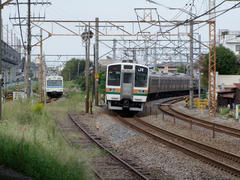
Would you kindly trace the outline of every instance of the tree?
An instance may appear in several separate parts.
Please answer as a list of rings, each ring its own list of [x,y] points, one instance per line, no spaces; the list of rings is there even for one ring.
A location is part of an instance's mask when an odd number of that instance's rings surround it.
[[[185,67],[182,63],[177,69],[177,72],[180,73],[185,73],[184,70],[185,72]]]
[[[216,70],[219,74],[223,75],[232,74],[237,74],[238,72],[237,62],[237,58],[235,54],[229,49],[222,46],[218,46],[220,47],[216,47]],[[204,84],[207,85],[208,80],[209,60],[209,54],[208,54],[200,58],[201,71],[203,74],[203,78],[205,82]]]
[[[236,74],[238,69],[237,66],[237,58],[235,54],[229,49],[222,46],[220,46],[216,48],[216,69],[219,73],[220,74],[224,75],[231,74]],[[205,64],[207,68],[208,66],[209,56],[209,54],[208,53],[205,57]],[[207,69],[207,74],[208,72],[208,68]]]
[[[102,69],[100,69],[99,76],[100,74],[99,83],[99,91],[101,94],[105,92],[106,77],[106,71]]]
[[[85,60],[83,60],[72,58],[74,59],[69,60],[66,64],[64,68],[61,73],[65,81],[66,80],[68,81],[75,80],[80,76],[84,76],[85,66]],[[91,61],[90,63],[90,67],[92,65]]]

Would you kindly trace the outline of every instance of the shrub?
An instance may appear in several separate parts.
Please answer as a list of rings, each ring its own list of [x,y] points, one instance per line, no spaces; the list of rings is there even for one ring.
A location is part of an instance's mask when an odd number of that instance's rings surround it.
[[[220,112],[218,112],[222,115],[226,115],[228,112],[229,114],[230,108],[224,107],[226,108],[220,108]]]
[[[37,114],[42,115],[43,113],[43,104],[41,103],[39,103],[35,105],[32,109],[33,112]]]

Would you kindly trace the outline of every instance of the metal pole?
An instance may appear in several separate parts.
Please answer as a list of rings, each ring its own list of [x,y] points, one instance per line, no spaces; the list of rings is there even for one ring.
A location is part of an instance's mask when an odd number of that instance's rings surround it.
[[[11,30],[11,45],[13,48],[13,30]]]
[[[156,72],[157,69],[157,51],[156,44],[155,42],[154,55],[154,68]]]
[[[99,55],[99,18],[96,18],[96,22],[95,27],[96,25],[95,30],[96,28],[95,35],[95,75],[96,73],[98,77],[99,75],[98,65]],[[99,77],[95,78],[95,106],[98,106],[99,105],[98,96],[98,87]]]
[[[9,28],[7,24],[7,44],[9,44]]]
[[[198,97],[200,100],[201,96],[201,74],[200,69],[198,73],[199,77],[198,76],[199,80],[198,91]]]
[[[90,23],[88,29],[86,25],[85,32],[87,32],[86,44],[85,48],[86,52],[86,56],[85,71],[85,76],[86,80],[85,81],[86,87],[85,92],[86,90],[85,94],[86,92],[85,108],[85,112],[88,113],[89,113],[89,59],[90,43],[90,38],[88,34],[89,32],[90,34]]]
[[[134,48],[133,53],[133,62],[136,63],[137,63],[136,54],[136,50]]]
[[[199,83],[198,87],[199,99],[201,98],[201,77],[200,66],[199,69]],[[201,55],[201,42],[200,44],[201,40],[201,36],[199,33],[199,58]]]
[[[0,7],[0,120],[2,120],[2,86],[1,88],[2,84],[2,77],[3,79],[2,74],[2,7]],[[0,5],[2,4],[1,0],[0,1]]]
[[[96,59],[96,55],[95,57],[96,51],[95,44],[93,45],[94,59],[92,73],[92,104],[93,102],[95,99],[94,100],[95,96],[94,97],[95,94],[95,85],[96,87],[95,82],[96,82],[95,79],[95,69]]]
[[[189,91],[190,99],[190,106],[189,106],[191,110],[193,107],[193,23],[194,22],[190,21],[190,87],[189,85],[190,93]],[[192,12],[193,3],[191,6],[191,10],[190,11]],[[191,18],[192,20],[192,16],[191,14]],[[193,1],[194,4],[194,0]]]
[[[26,71],[27,67],[27,62],[26,53],[26,49],[24,49],[24,91],[26,95],[27,91],[27,69]]]
[[[31,94],[31,76],[30,78],[31,70],[31,24],[30,20],[31,12],[31,0],[28,0],[28,40],[27,55],[27,75],[26,73],[27,77],[27,97],[30,98]]]
[[[40,102],[43,103],[44,103],[44,97],[43,82],[43,48],[42,33],[42,28],[40,31]]]
[[[216,14],[216,10],[214,9],[209,13],[209,17],[211,20],[209,23],[209,83],[208,85],[209,93],[208,97],[209,101],[209,113],[210,117],[212,114],[215,118],[216,116],[216,105],[217,107],[216,100],[216,20],[215,16]],[[214,6],[215,8],[216,1],[217,0],[209,0],[209,9],[212,9]]]
[[[78,69],[77,73],[78,77],[80,76],[79,71],[80,61],[78,61]]]
[[[115,39],[113,39],[113,61],[117,60],[116,59],[116,50],[117,40]]]

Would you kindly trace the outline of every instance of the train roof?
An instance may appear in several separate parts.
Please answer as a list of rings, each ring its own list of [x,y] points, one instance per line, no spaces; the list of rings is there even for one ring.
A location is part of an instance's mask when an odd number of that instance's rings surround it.
[[[161,73],[157,72],[155,73],[150,73],[149,76],[152,77],[159,77],[174,78],[182,78],[185,79],[183,78],[187,79],[191,77],[190,76],[185,74],[179,73],[181,74],[169,73]]]
[[[55,76],[51,75],[53,76],[47,76],[46,79],[57,79],[55,78],[59,79],[63,79],[63,77],[61,76]]]
[[[120,62],[116,63],[108,64],[107,67],[113,65],[123,65],[121,64],[128,65],[137,65],[142,66],[148,68],[150,68],[148,66],[141,64],[135,63],[123,62]]]

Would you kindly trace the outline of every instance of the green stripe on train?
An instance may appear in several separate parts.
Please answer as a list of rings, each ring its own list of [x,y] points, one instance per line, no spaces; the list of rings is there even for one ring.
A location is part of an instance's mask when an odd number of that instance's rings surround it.
[[[149,94],[134,94],[134,96],[147,96]]]
[[[135,96],[148,96],[148,94],[132,94]],[[106,92],[106,94],[115,94],[120,95],[120,93],[114,92]]]
[[[120,93],[116,92],[106,92],[106,94],[115,94],[120,95]]]

